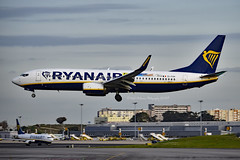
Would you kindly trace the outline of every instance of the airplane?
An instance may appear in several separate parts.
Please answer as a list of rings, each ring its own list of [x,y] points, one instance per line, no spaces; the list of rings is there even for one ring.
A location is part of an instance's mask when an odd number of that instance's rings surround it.
[[[128,70],[112,70],[76,69],[38,69],[26,72],[13,79],[12,82],[28,91],[32,91],[32,97],[35,98],[35,90],[55,90],[82,91],[88,96],[105,96],[109,93],[116,93],[115,98],[118,102],[123,101],[120,93],[137,92],[153,93],[170,92],[188,89],[196,87],[201,87],[210,83],[216,82],[221,74],[225,73],[226,71],[215,72],[218,64],[225,38],[225,35],[218,35],[197,58],[193,63],[185,67],[168,71],[153,71],[152,67],[150,71],[145,71],[151,58],[150,54],[140,67],[134,71]]]
[[[18,134],[16,138],[21,140],[25,142],[27,146],[30,146],[31,143],[38,143],[36,144],[41,145],[43,143],[48,144],[46,145],[51,145],[51,144],[53,141],[53,137],[49,134],[27,134],[23,132],[20,126],[18,119],[16,119],[17,127]]]

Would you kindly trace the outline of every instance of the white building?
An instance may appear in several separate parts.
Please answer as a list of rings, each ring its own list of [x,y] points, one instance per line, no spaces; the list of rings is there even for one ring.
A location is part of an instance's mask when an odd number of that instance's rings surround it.
[[[95,124],[108,123],[117,122],[115,123],[122,122],[129,122],[129,121],[135,114],[135,110],[131,109],[118,109],[104,108],[97,112],[97,117],[95,117]],[[148,110],[138,109],[136,109],[136,113],[147,112],[148,112]]]
[[[240,121],[240,109],[232,109],[228,110],[218,109],[213,109],[215,110],[210,110],[206,111],[211,115],[214,116],[216,120],[220,120],[233,121]]]
[[[159,105],[149,104],[149,107],[150,117],[152,117],[156,116],[156,120],[158,121],[162,121],[163,119],[163,118],[162,114],[166,112],[167,111],[173,111],[181,113],[190,112],[191,110],[191,106],[189,105],[175,105],[177,104],[171,105]]]

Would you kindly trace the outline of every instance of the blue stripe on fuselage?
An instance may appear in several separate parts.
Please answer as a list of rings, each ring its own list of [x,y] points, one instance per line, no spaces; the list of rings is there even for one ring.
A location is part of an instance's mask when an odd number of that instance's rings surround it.
[[[148,82],[144,83],[139,83],[135,82],[136,86],[132,86],[132,89],[129,91],[132,92],[156,92],[154,93],[161,92],[168,92],[182,90],[195,87],[201,87],[209,83],[211,83],[217,81],[217,79],[212,79],[214,80],[204,81],[184,83],[152,83]],[[86,82],[80,83],[67,83],[61,82],[63,83],[49,83],[43,84],[45,83],[37,84],[31,84],[22,86],[26,89],[31,90],[65,90],[82,91],[83,89],[83,84]],[[110,92],[115,92],[115,90],[113,89],[111,90],[107,90]],[[126,90],[120,90],[120,92],[126,92]]]

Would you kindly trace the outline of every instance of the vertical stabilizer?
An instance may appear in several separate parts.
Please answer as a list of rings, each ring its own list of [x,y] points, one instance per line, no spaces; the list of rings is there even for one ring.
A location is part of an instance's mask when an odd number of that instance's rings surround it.
[[[225,35],[218,35],[208,46],[199,56],[192,64],[186,67],[174,70],[171,71],[178,72],[184,72],[201,73],[207,73],[205,74],[215,73],[218,63],[221,53],[223,45],[225,39]]]
[[[18,119],[16,119],[17,127],[18,134],[24,134],[24,133],[21,128],[19,123]]]

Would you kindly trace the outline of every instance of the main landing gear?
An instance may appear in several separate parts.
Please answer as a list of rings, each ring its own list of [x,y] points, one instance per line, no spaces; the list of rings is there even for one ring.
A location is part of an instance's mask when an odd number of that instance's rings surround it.
[[[116,101],[120,102],[121,100],[122,102],[122,98],[120,94],[118,93],[116,93],[115,97]]]

